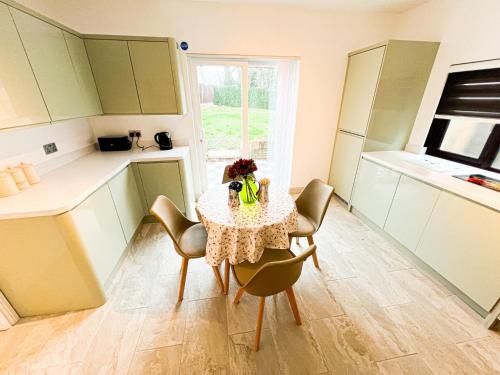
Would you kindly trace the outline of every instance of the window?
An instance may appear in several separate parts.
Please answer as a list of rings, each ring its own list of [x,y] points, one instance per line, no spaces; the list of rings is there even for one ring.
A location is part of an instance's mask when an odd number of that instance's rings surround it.
[[[494,127],[494,124],[482,122],[476,122],[472,120],[464,119],[453,119],[449,121],[447,131],[445,132],[443,140],[439,148],[440,150],[477,159],[480,155]]]
[[[427,154],[489,170],[500,172],[500,68],[450,73],[444,89],[433,121],[425,143]]]
[[[427,154],[469,165],[484,169],[500,172],[500,122],[497,124],[479,119],[455,118],[443,118],[435,117],[425,143],[425,147],[427,147]]]

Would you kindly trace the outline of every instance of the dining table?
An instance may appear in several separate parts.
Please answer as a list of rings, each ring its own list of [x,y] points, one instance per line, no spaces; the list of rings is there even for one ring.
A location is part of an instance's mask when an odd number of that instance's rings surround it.
[[[208,190],[198,199],[196,210],[199,219],[205,227],[208,234],[205,261],[212,266],[220,266],[224,261],[224,293],[228,294],[230,264],[236,264],[246,261],[253,263],[258,262],[265,249],[288,249],[290,245],[289,234],[297,230],[298,222],[298,214],[294,199],[284,190],[270,186],[268,202],[264,203],[256,202],[249,204],[241,202],[236,206],[229,204],[228,184],[223,184]]]

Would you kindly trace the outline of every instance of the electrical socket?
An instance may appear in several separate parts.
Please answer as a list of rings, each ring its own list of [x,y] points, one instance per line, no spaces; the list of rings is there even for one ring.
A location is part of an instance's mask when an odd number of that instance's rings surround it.
[[[139,130],[129,130],[128,133],[129,133],[129,137],[133,138],[135,137],[140,138],[141,136],[141,131]]]
[[[46,155],[48,155],[54,153],[58,151],[56,144],[53,142],[51,143],[50,143],[43,145],[43,148]]]

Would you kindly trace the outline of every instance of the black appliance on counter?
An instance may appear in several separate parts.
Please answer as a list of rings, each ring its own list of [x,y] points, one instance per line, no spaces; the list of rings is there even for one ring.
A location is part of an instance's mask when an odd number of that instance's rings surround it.
[[[100,151],[123,151],[130,150],[132,146],[132,143],[128,137],[128,136],[106,136],[102,137],[98,137],[98,142]]]
[[[155,134],[154,139],[159,146],[160,151],[161,150],[169,150],[173,148],[172,141],[170,134],[167,132],[160,132]]]

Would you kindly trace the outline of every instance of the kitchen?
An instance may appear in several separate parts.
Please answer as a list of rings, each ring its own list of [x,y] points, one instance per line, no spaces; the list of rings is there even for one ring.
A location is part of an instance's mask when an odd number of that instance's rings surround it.
[[[22,373],[43,369],[56,372],[94,373],[108,366],[116,373],[148,373],[154,362],[164,371],[202,372],[211,364],[232,373],[259,371],[262,355],[277,354],[280,360],[270,372],[306,372],[293,353],[301,345],[314,373],[344,369],[391,373],[392,363],[404,367],[414,360],[419,373],[440,373],[436,354],[427,352],[422,342],[436,338],[456,364],[481,374],[496,368],[494,360],[477,365],[484,358],[497,358],[500,285],[498,223],[500,209],[497,112],[479,98],[498,96],[496,84],[500,52],[490,45],[496,3],[486,0],[483,7],[437,0],[407,7],[395,0],[390,10],[340,2],[325,12],[305,6],[211,2],[123,4],[117,14],[99,2],[52,5],[43,0],[1,1],[1,43],[10,52],[1,56],[0,169],[2,173],[2,193],[10,196],[0,198],[0,329],[0,368]],[[180,265],[170,240],[150,211],[158,195],[166,195],[189,220],[200,221],[200,198],[207,194],[205,150],[200,142],[205,120],[193,66],[200,59],[228,59],[241,77],[241,107],[242,144],[252,144],[243,134],[253,129],[254,113],[280,113],[272,126],[286,128],[265,147],[280,149],[284,186],[294,199],[313,178],[323,180],[334,188],[334,198],[316,228],[314,262],[307,260],[295,291],[303,326],[288,325],[290,308],[266,307],[260,352],[253,352],[247,336],[259,335],[257,305],[249,295],[233,305],[225,295],[237,293],[227,262],[212,271],[202,258],[188,268],[184,301],[174,307],[174,289],[178,287]],[[370,349],[344,362],[337,348],[351,348],[354,343],[332,341],[344,318],[367,343],[386,328],[401,340],[401,350]],[[251,83],[265,79],[249,73],[258,63],[278,72],[278,93],[278,104],[256,108],[242,100],[258,91]],[[75,345],[80,328],[99,331],[77,353],[65,354],[46,363],[65,337]],[[475,97],[472,108],[452,101],[455,82],[473,89],[458,94]],[[278,171],[261,168],[255,175],[268,178],[278,186]],[[306,19],[309,30],[291,29],[288,22]],[[405,304],[431,316],[427,321],[411,315]],[[421,337],[411,329],[410,315],[427,334]],[[105,340],[107,335],[121,337],[121,346],[114,348]],[[470,34],[459,27],[466,19],[478,26]],[[291,242],[294,253],[303,251],[305,239]],[[362,313],[373,320],[374,331],[360,320]],[[365,25],[349,35],[340,34],[353,25]],[[204,349],[196,355],[192,344],[200,339]],[[446,337],[434,324],[452,330],[451,339]],[[8,167],[21,168],[29,184]],[[390,347],[396,343],[386,336],[378,343]],[[19,356],[8,345],[20,339]],[[38,332],[53,332],[53,340],[44,340]],[[221,343],[222,350],[210,349],[211,340]],[[88,327],[78,324],[79,317],[88,317]],[[358,302],[344,298],[355,290]],[[245,355],[236,350],[239,346],[251,348]],[[220,181],[223,170],[216,169],[215,178]],[[277,16],[277,34],[270,36]],[[223,26],[233,29],[235,42]],[[255,156],[258,169],[265,164]],[[243,148],[241,156],[254,156]],[[456,158],[465,149],[469,156]]]

